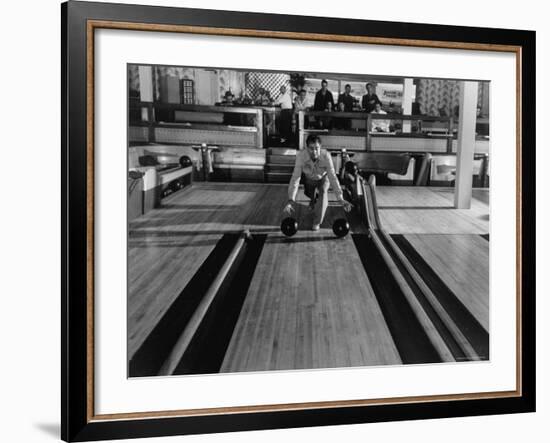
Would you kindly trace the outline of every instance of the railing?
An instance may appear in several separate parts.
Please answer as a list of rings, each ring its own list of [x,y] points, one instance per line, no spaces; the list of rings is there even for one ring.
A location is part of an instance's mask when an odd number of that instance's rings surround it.
[[[222,106],[189,105],[151,102],[129,101],[129,108],[130,116],[129,120],[130,126],[135,126],[147,127],[148,138],[149,142],[155,142],[155,128],[202,129],[206,130],[256,133],[256,147],[262,148],[264,144],[264,110],[258,107]],[[224,115],[239,114],[254,117],[251,125],[239,121],[235,124],[227,123]],[[194,118],[189,117],[194,113],[199,114],[216,116],[216,114],[220,114],[219,118],[206,119]],[[176,117],[179,110],[183,116]],[[186,121],[186,113],[189,113],[188,117]]]
[[[487,332],[478,324],[459,314],[457,309],[446,304],[428,285],[394,240],[382,227],[379,219],[374,176],[367,181],[358,176],[356,183],[357,189],[362,192],[361,204],[364,208],[365,214],[364,220],[369,230],[369,235],[392,273],[417,319],[422,324],[427,335],[443,361],[455,361],[466,360],[471,361],[488,359],[488,352],[489,338]]]
[[[307,135],[312,133],[331,135],[365,137],[364,150],[372,151],[372,137],[388,135],[422,138],[442,138],[446,140],[446,149],[448,153],[452,153],[452,143],[454,136],[454,121],[452,117],[400,114],[382,114],[359,112],[298,111],[299,149],[303,149]],[[392,132],[372,131],[373,123],[378,120],[386,120],[396,122]],[[424,123],[434,123],[441,122],[440,127],[431,129]],[[311,117],[315,119],[315,123],[306,127],[306,122]]]

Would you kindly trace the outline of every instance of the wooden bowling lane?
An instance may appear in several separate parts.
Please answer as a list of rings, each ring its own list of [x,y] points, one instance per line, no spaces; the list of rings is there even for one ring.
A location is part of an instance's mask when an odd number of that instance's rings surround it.
[[[244,222],[266,197],[269,188],[249,184],[207,183],[194,184],[191,189],[173,195],[163,201],[163,206],[150,212],[130,223],[128,237],[128,350],[130,359],[167,310],[184,288],[214,248],[225,232],[241,232],[245,226]]]
[[[149,212],[130,223],[128,237],[128,351],[131,358],[194,275],[225,233],[236,233],[248,228],[252,233],[279,233],[283,207],[287,200],[287,185],[280,184],[206,183],[196,183],[188,190],[177,193],[163,200],[162,207]],[[307,208],[308,200],[300,189],[297,197],[296,214],[302,229],[309,229],[311,225],[311,213]],[[343,216],[344,212],[332,198],[320,235],[333,236],[331,228],[333,220]],[[361,232],[362,225],[352,217],[350,221],[354,232]]]
[[[256,200],[256,204],[247,209],[247,215],[243,221],[244,227],[248,229],[253,233],[279,233],[280,223],[286,215],[281,212],[288,200],[288,185],[270,184],[268,185],[258,185],[261,196]],[[350,223],[350,232],[357,233],[366,233],[367,229],[355,212],[346,213],[332,192],[329,192],[329,205],[322,224],[320,235],[332,235],[332,226],[335,219],[344,218]],[[299,231],[303,232],[311,229],[313,221],[313,212],[308,209],[310,200],[304,193],[301,186],[296,196],[295,212],[291,215],[299,222]]]
[[[276,233],[268,236],[254,274],[239,318],[236,325],[220,372],[228,372],[360,366],[402,363],[356,249],[350,236],[340,239],[322,232],[301,231],[290,240]]]
[[[474,189],[471,209],[453,209],[454,189],[449,187],[442,188],[426,187],[377,186],[376,191],[380,219],[383,227],[388,233],[415,234],[485,234],[489,232],[489,189]]]
[[[449,289],[460,301],[483,327],[489,333],[489,242],[478,235],[447,235],[409,234],[404,237],[422,258],[433,270]]]

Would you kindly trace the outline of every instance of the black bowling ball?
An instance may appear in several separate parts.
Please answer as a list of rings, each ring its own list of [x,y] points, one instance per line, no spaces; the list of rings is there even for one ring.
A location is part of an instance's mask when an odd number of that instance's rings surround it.
[[[343,219],[338,219],[333,223],[333,227],[332,227],[334,234],[338,237],[342,237],[346,236],[349,232],[350,229],[349,224],[347,220],[342,218]]]
[[[192,161],[190,157],[185,155],[183,156],[181,156],[179,160],[180,166],[183,168],[187,167],[192,166]]]
[[[298,224],[297,222],[294,218],[288,217],[282,221],[281,226],[281,230],[283,234],[289,237],[295,235],[298,230]]]

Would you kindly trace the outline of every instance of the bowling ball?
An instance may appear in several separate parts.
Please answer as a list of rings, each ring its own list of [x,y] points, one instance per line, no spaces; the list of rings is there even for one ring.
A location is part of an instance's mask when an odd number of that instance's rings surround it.
[[[337,219],[334,223],[332,228],[334,233],[337,237],[342,237],[346,236],[349,232],[350,226],[349,228],[349,224],[347,220],[342,218],[343,219]]]
[[[297,222],[294,218],[288,217],[282,221],[281,226],[281,230],[283,234],[289,237],[293,236],[298,230],[298,224]]]
[[[179,162],[181,167],[183,168],[187,167],[192,166],[192,161],[189,156],[183,155],[185,156],[180,157]]]

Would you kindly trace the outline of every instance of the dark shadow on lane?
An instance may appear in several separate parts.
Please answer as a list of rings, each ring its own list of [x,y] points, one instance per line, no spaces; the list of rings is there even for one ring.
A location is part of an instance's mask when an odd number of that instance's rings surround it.
[[[409,286],[414,293],[417,299],[432,322],[434,326],[449,349],[456,361],[461,361],[468,360],[460,345],[452,333],[447,326],[442,320],[416,281],[408,271],[403,263],[398,257],[395,250],[394,250],[385,236],[382,236],[382,241],[399,270],[407,282]]]
[[[399,234],[393,234],[392,238],[404,254],[447,312],[455,322],[481,359],[485,360],[489,359],[489,334],[465,306],[404,236]]]
[[[129,377],[152,376],[157,375],[162,365],[178,339],[181,332],[190,319],[213,280],[225,262],[238,239],[239,234],[225,234],[217,243],[215,247],[185,287],[177,297],[139,348],[129,361],[128,370]]]
[[[376,297],[401,358],[404,364],[438,363],[442,361],[439,355],[409,304],[375,244],[373,240],[366,234],[353,234],[352,237],[365,270],[373,288]]]
[[[251,239],[247,240],[243,257],[231,271],[231,276],[222,287],[218,293],[190,344],[175,370],[173,375],[194,374],[205,374],[218,373],[221,368],[235,328],[247,295],[255,270],[266,240],[267,235],[254,235]]]

